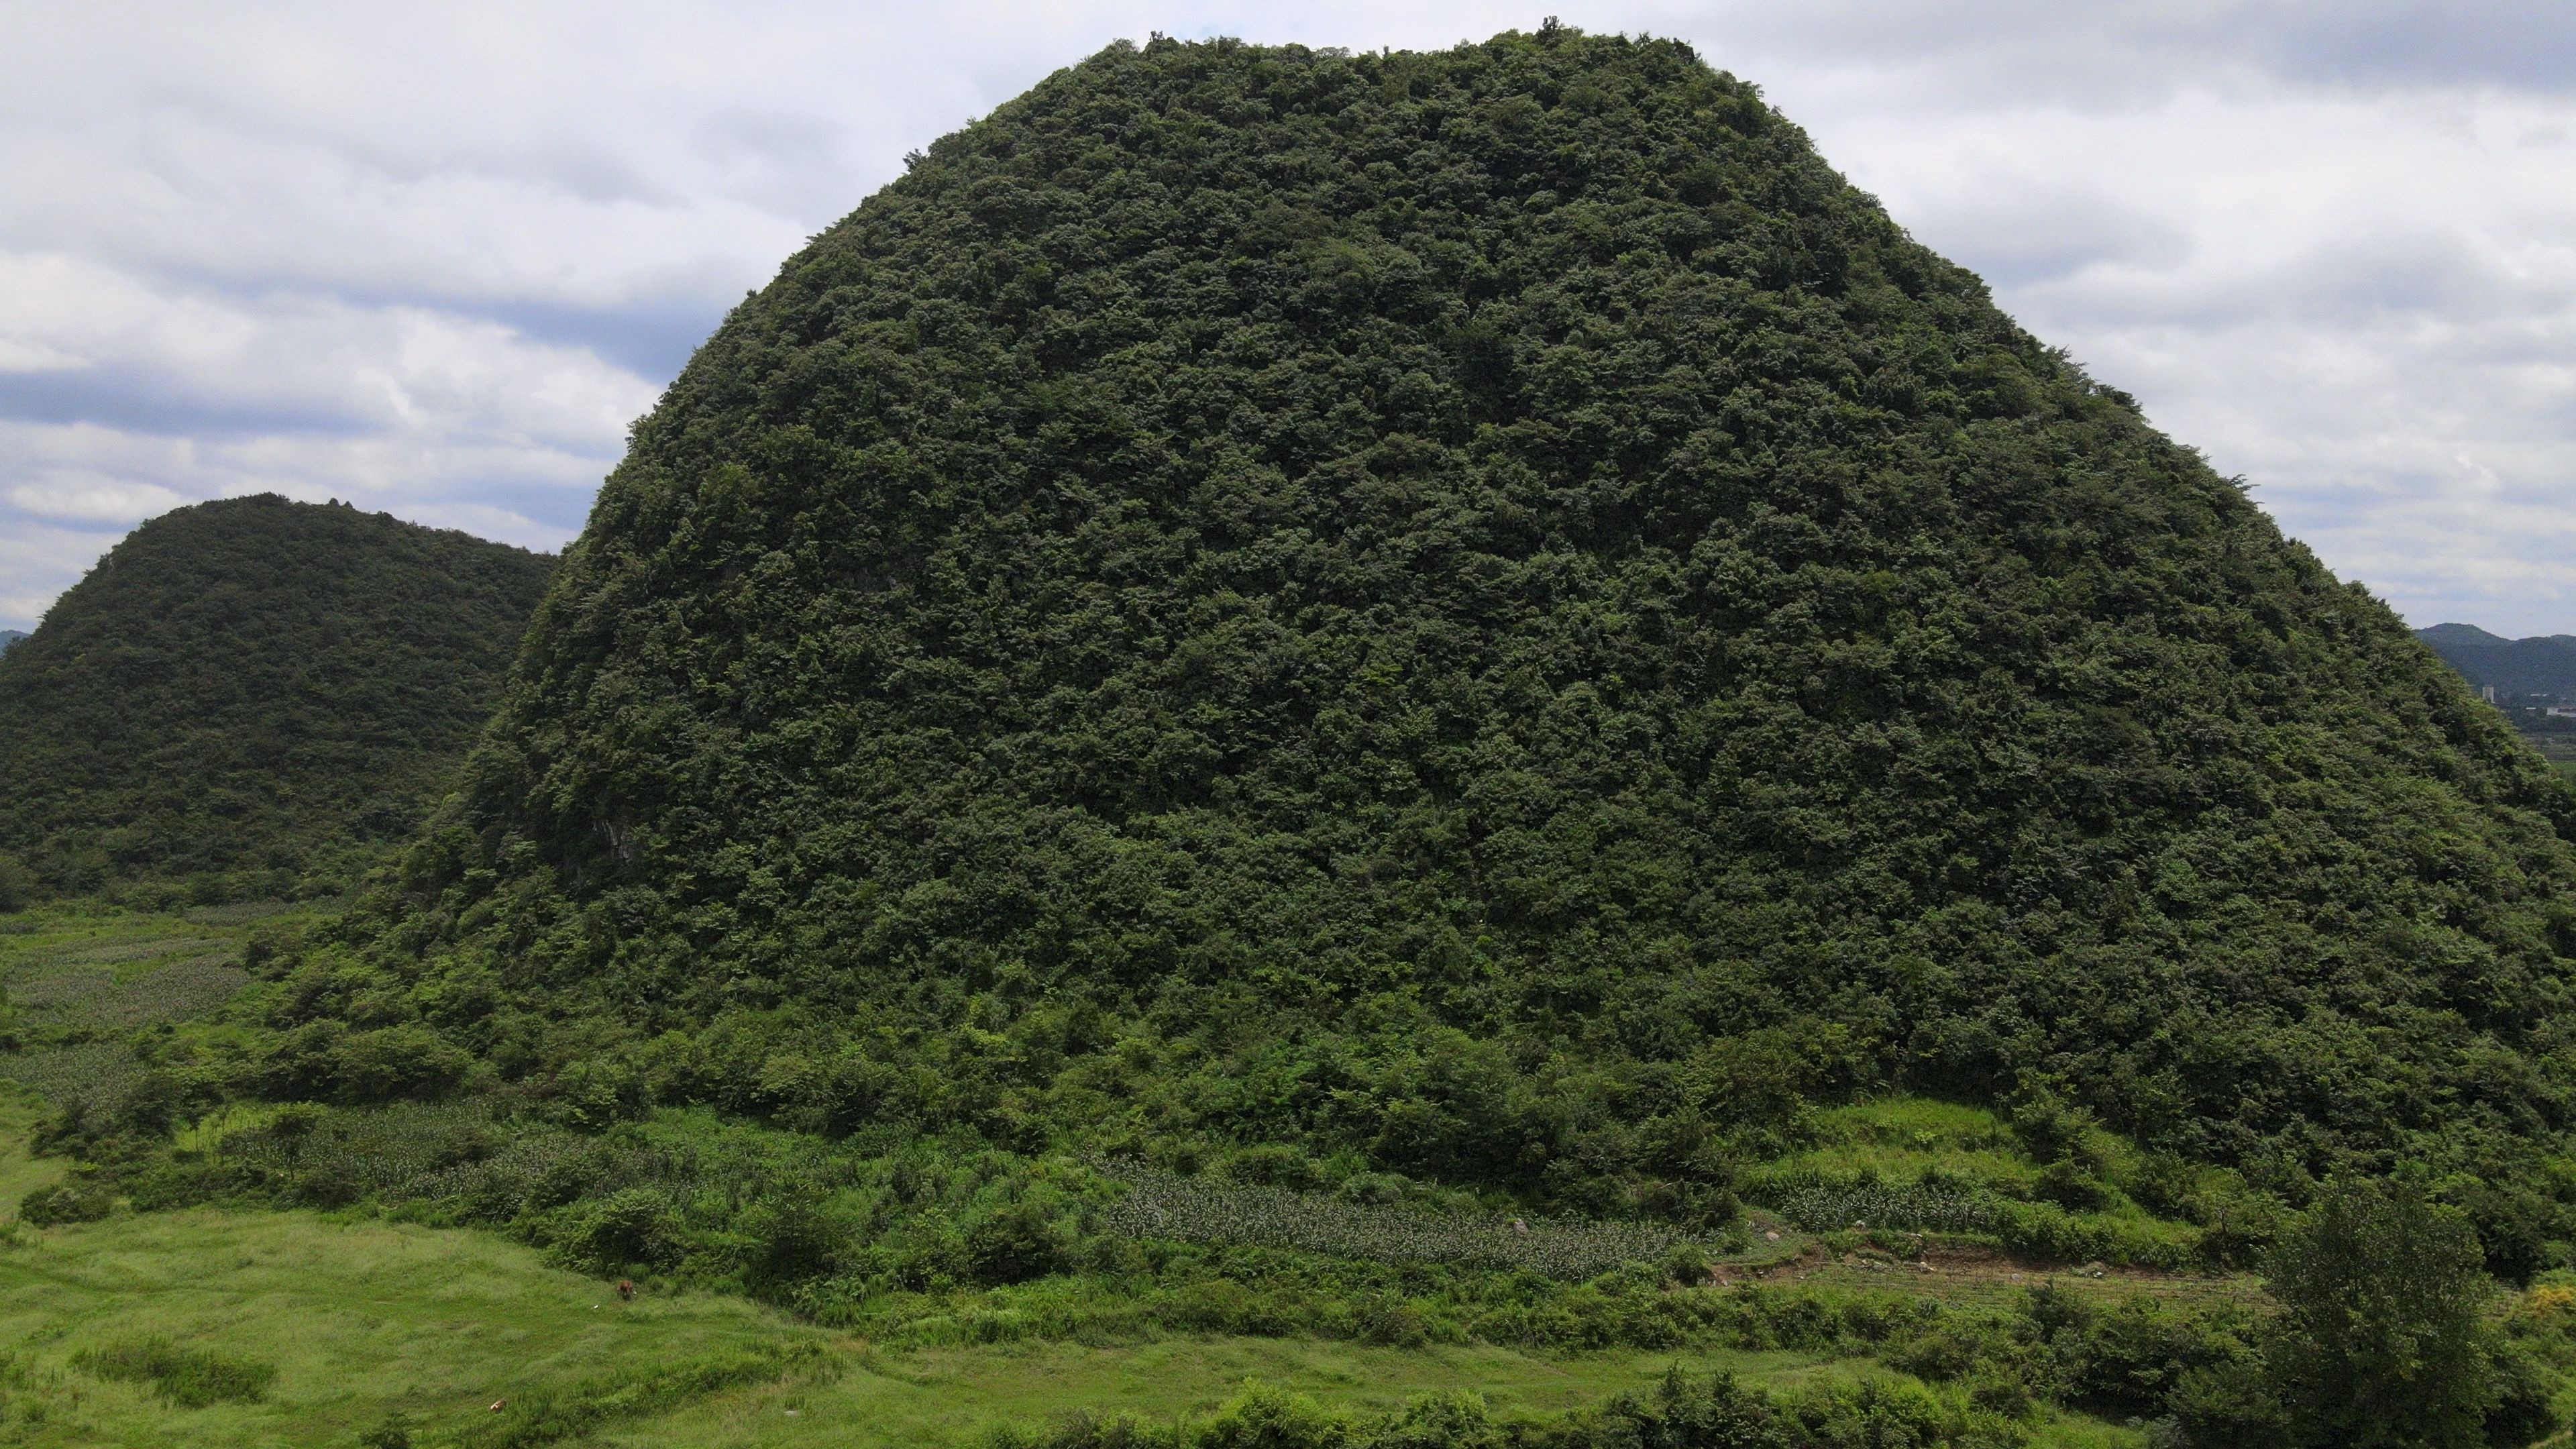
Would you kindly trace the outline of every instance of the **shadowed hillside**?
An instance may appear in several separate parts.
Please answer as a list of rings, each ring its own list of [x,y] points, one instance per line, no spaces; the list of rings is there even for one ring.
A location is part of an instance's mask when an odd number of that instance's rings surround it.
[[[491,709],[503,674],[553,563],[549,557],[342,506],[300,505],[272,495],[186,507],[141,525],[54,605],[37,631],[0,659],[0,847],[16,853],[43,885],[77,891],[138,879],[191,882],[201,894],[284,891],[312,871],[335,876],[412,830]]]

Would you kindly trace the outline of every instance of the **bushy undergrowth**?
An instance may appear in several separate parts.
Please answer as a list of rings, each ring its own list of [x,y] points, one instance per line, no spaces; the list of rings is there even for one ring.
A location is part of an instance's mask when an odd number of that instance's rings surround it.
[[[2009,1427],[2053,1404],[2168,1424],[2175,1443],[2222,1445],[2279,1351],[2258,1304],[2229,1296],[2181,1305],[2040,1287],[2005,1305],[1953,1306],[1902,1292],[1715,1284],[1705,1246],[1651,1225],[1600,1225],[1545,1243],[1563,1224],[1531,1222],[1525,1261],[1498,1261],[1479,1235],[1525,1242],[1505,1218],[1426,1212],[1422,1202],[1379,1202],[1221,1179],[1188,1180],[1130,1163],[1008,1153],[959,1137],[861,1145],[669,1111],[586,1134],[532,1115],[501,1116],[489,1101],[359,1110],[294,1107],[234,1111],[188,1132],[191,1148],[129,1160],[118,1182],[144,1207],[217,1199],[373,1209],[424,1222],[487,1224],[542,1246],[556,1262],[588,1272],[745,1290],[890,1347],[1065,1340],[1108,1343],[1200,1334],[1300,1336],[1399,1346],[1481,1343],[1553,1351],[1654,1348],[1786,1350],[1876,1359],[1934,1386],[1937,1401]],[[2505,1348],[2483,1348],[2494,1423],[2546,1422],[2548,1363],[2567,1362],[2576,1293],[2546,1285],[2532,1294]],[[664,1392],[631,1386],[523,1406],[528,1434],[577,1433],[629,1397]],[[1621,1260],[1587,1276],[1549,1273],[1585,1250]],[[2475,1261],[2474,1241],[2452,1215],[2454,1272]]]
[[[2027,1430],[2013,1415],[1914,1389],[1878,1384],[1782,1399],[1744,1388],[1726,1376],[1692,1380],[1676,1372],[1650,1394],[1621,1396],[1598,1410],[1548,1422],[1499,1420],[1473,1395],[1427,1396],[1385,1416],[1338,1416],[1301,1397],[1256,1389],[1205,1420],[1152,1423],[1130,1418],[1073,1417],[1043,1429],[1004,1430],[992,1436],[986,1449],[1934,1449],[2009,1449],[2027,1442]]]
[[[20,1218],[38,1227],[103,1220],[113,1211],[116,1196],[111,1185],[91,1179],[76,1178],[70,1181],[42,1186],[27,1192],[18,1205]]]

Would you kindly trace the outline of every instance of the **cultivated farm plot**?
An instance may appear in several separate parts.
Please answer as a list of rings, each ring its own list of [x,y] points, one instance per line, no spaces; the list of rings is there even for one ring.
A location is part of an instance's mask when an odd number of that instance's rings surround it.
[[[0,936],[0,987],[37,1044],[21,1052],[0,1054],[0,1074],[57,1101],[73,1094],[110,1091],[133,1070],[133,1056],[118,1037],[125,1032],[203,1017],[221,1008],[250,978],[241,966],[243,929],[237,925],[101,909],[74,909],[19,915]],[[68,1031],[76,1040],[45,1042],[43,1037]]]
[[[2005,1309],[2021,1304],[2030,1290],[2045,1284],[2104,1306],[2139,1295],[2170,1305],[2197,1305],[2221,1302],[2256,1303],[2264,1297],[2259,1280],[2247,1274],[2171,1274],[2078,1268],[2024,1262],[1982,1249],[1935,1248],[1914,1260],[1871,1254],[1832,1255],[1776,1273],[1770,1281],[1815,1287],[1890,1292],[1937,1300],[1951,1306]]]
[[[1125,1164],[1103,1162],[1102,1169],[1126,1180],[1131,1192],[1109,1211],[1110,1227],[1130,1237],[1249,1243],[1373,1259],[1470,1263],[1532,1272],[1549,1277],[1580,1280],[1629,1262],[1656,1260],[1687,1244],[1722,1258],[1726,1245],[1701,1242],[1680,1229],[1645,1223],[1422,1212],[1354,1203],[1323,1194],[1267,1186],[1203,1181]]]

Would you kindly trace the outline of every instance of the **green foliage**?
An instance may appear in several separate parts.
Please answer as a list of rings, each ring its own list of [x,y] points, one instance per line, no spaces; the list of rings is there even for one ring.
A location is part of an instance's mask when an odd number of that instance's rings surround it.
[[[264,1398],[277,1376],[275,1365],[230,1357],[210,1350],[179,1345],[165,1338],[155,1337],[114,1343],[74,1354],[72,1364],[101,1379],[145,1383],[164,1399],[179,1408],[200,1408],[222,1403],[254,1403]]]
[[[2354,1449],[2470,1449],[2485,1442],[2484,1416],[2498,1398],[2484,1312],[2490,1291],[2475,1235],[2461,1215],[2429,1202],[2412,1183],[2343,1180],[2330,1184],[2300,1225],[2273,1248],[2269,1284],[2282,1309],[2270,1355],[2271,1389],[2283,1415],[2286,1442]]]
[[[24,1195],[18,1205],[19,1216],[28,1223],[39,1226],[100,1221],[112,1212],[115,1200],[112,1188],[94,1181],[74,1181],[37,1187]]]
[[[2483,1411],[2484,1442],[2499,1449],[2523,1449],[2556,1436],[2564,1426],[2565,1418],[2556,1405],[2559,1377],[2539,1361],[2538,1355],[2523,1343],[2499,1344],[2490,1361],[2490,1398]]]
[[[564,1111],[594,1125],[637,1109],[606,1060],[657,1042],[673,1095],[828,1134],[968,1128],[998,1147],[1124,1150],[1195,1169],[1259,1144],[1580,1214],[1721,1225],[1735,1214],[1737,1165],[1795,1147],[1804,1105],[1884,1086],[2056,1104],[2035,1201],[2075,1217],[2119,1211],[2123,1190],[2080,1152],[2090,1123],[2294,1203],[2327,1171],[2414,1157],[2515,1191],[2471,1206],[2483,1228],[2517,1215],[2540,1268],[2576,1239],[2575,1187],[2536,1166],[2576,1109],[2565,1064],[2571,796],[2381,604],[2331,578],[2225,480],[2001,316],[1975,279],[1918,247],[1754,95],[1679,45],[1547,31],[1431,54],[1355,55],[1218,42],[1111,48],[944,141],[738,308],[643,423],[534,625],[516,680],[465,785],[352,935],[373,969],[280,1020],[422,1020],[517,1081],[567,1080]]]
[[[1829,1449],[1865,1445],[1878,1449],[1931,1449],[2005,1449],[2028,1442],[2026,1431],[2007,1417],[1948,1406],[1919,1391],[1872,1384],[1851,1391],[1801,1395],[1784,1402],[1739,1385],[1728,1375],[1693,1381],[1676,1370],[1650,1395],[1626,1395],[1594,1413],[1546,1425],[1496,1420],[1471,1394],[1421,1398],[1384,1417],[1337,1416],[1307,1398],[1257,1388],[1205,1420],[1158,1424],[1125,1417],[1072,1416],[1043,1431],[1003,1430],[987,1440],[988,1449],[1631,1449]]]
[[[499,1411],[475,1422],[458,1440],[462,1449],[529,1449],[583,1438],[615,1422],[664,1414],[674,1407],[742,1384],[771,1382],[799,1368],[809,1371],[821,1365],[821,1355],[810,1345],[800,1345],[599,1378],[561,1388],[541,1389],[505,1400]]]
[[[981,1218],[964,1236],[965,1266],[976,1281],[991,1284],[1019,1283],[1049,1275],[1067,1266],[1067,1246],[1052,1216],[1042,1206],[1027,1201],[1007,1204]]]
[[[340,884],[415,828],[494,705],[506,667],[553,564],[547,557],[342,506],[307,506],[269,495],[189,506],[141,525],[54,605],[38,631],[0,658],[0,845],[50,891],[135,890],[144,881],[200,903]],[[0,864],[0,911],[9,909],[13,865]]]
[[[1526,1433],[1448,1400],[1381,1424],[1260,1398],[1203,1425],[1209,1443],[2005,1444],[2050,1405],[2091,1405],[2205,1444],[2356,1431],[2407,1444],[2521,1432],[2550,1387],[2475,1323],[2478,1261],[2519,1278],[2576,1258],[2568,960],[2576,953],[2576,799],[2367,595],[2337,583],[2222,479],[1996,312],[1977,281],[1918,248],[1743,86],[1674,45],[1549,30],[1430,55],[1357,56],[1220,42],[1112,48],[947,140],[739,307],[645,422],[543,604],[463,785],[352,920],[256,951],[257,982],[214,1025],[122,1039],[127,1075],[46,1129],[141,1208],[224,1200],[347,1207],[502,1228],[580,1270],[739,1288],[893,1347],[1243,1333],[1373,1345],[1822,1348],[1894,1363],[1930,1383],[1770,1400],[1718,1383]],[[1952,1232],[2055,1258],[2176,1266],[2244,1260],[2336,1174],[2423,1164],[2448,1207],[2337,1186],[2280,1250],[2285,1318],[2039,1295],[2009,1306],[1714,1285],[1746,1199],[1883,1259],[1887,1233]],[[662,1379],[532,1395],[476,1432],[508,1444],[589,1434]],[[2412,1233],[2432,1247],[2385,1278],[2359,1267]]]

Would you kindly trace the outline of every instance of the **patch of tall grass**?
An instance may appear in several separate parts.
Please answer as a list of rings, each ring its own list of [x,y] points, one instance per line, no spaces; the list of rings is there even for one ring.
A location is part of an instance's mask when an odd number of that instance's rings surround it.
[[[278,1377],[274,1364],[229,1356],[156,1336],[119,1341],[74,1353],[71,1366],[104,1380],[144,1383],[175,1408],[201,1408],[220,1403],[254,1403],[264,1398]]]
[[[794,1374],[810,1379],[828,1378],[838,1363],[813,1343],[762,1347],[751,1352],[600,1377],[562,1388],[540,1388],[504,1401],[500,1412],[471,1425],[458,1439],[459,1449],[535,1449],[585,1437],[610,1424],[659,1416],[689,1402],[739,1386],[774,1382]]]

